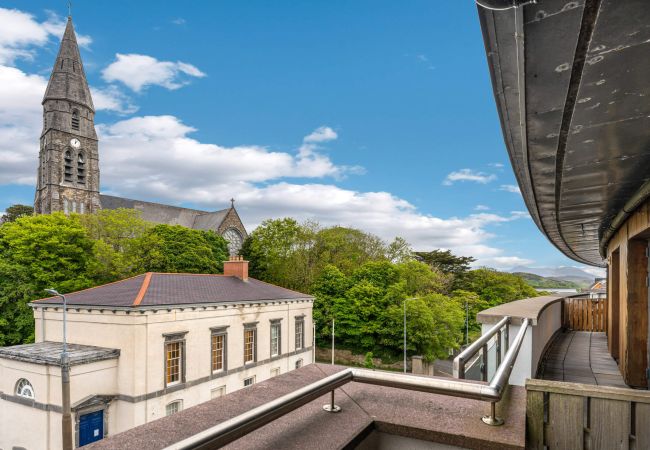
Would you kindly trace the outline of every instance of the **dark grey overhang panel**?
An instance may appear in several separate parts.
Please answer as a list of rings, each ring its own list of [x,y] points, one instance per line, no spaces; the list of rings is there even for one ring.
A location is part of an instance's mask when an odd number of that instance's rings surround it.
[[[650,6],[646,0],[540,0],[535,4],[498,12],[478,7],[492,81],[505,141],[514,171],[527,206],[536,224],[557,248],[574,260],[597,266],[603,266],[601,239],[611,234],[610,226],[625,204],[650,177]]]

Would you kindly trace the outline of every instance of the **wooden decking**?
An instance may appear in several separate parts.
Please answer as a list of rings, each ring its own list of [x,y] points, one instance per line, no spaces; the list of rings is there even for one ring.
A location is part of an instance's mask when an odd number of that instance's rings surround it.
[[[548,380],[572,382],[615,387],[628,387],[624,382],[616,363],[610,355],[607,349],[607,342],[605,333],[601,332],[573,331],[567,331],[559,333],[549,348],[544,358],[540,371],[539,378]]]

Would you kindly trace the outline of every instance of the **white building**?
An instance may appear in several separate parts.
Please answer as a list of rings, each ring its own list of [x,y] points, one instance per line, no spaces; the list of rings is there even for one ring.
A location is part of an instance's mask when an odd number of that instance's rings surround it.
[[[148,273],[114,283],[68,294],[67,337],[70,347],[71,379],[71,397],[75,443],[79,446],[128,429],[312,362],[312,297],[253,279],[248,277],[248,262],[240,259],[224,263],[224,275],[166,274]],[[36,344],[0,348],[0,448],[56,449],[61,447],[61,388],[60,357],[62,346],[62,307],[60,298],[50,298],[32,303],[36,324]]]

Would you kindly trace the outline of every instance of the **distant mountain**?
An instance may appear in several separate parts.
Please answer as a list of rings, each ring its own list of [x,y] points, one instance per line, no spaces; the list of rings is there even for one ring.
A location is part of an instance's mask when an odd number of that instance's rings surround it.
[[[578,282],[549,277],[545,277],[530,273],[522,272],[513,272],[513,274],[521,277],[532,287],[538,289],[579,289],[585,286]]]
[[[588,287],[594,282],[595,276],[579,268],[567,266],[553,267],[534,267],[518,266],[509,271],[515,273],[523,273],[535,275],[541,277],[574,283],[580,287]],[[544,286],[548,288],[553,286]]]

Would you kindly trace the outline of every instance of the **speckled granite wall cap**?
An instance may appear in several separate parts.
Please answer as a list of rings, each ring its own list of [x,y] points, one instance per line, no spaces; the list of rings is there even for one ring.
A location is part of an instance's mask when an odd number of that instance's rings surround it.
[[[19,345],[7,347],[0,347],[0,358],[15,360],[37,364],[61,366],[62,342],[45,341],[40,343]],[[110,359],[117,359],[120,355],[120,350],[95,346],[67,343],[67,349],[70,365],[80,365]]]

